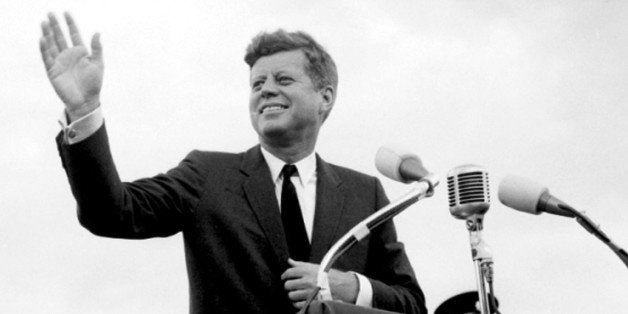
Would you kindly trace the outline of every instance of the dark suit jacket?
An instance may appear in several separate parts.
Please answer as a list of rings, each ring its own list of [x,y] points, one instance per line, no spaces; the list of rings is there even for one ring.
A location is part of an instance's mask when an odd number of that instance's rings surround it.
[[[258,145],[241,154],[193,151],[176,167],[164,174],[128,183],[121,183],[111,156],[105,126],[79,144],[63,145],[61,133],[57,138],[58,148],[77,204],[79,222],[97,236],[136,239],[171,236],[182,230],[189,281],[190,313],[291,313],[295,311],[287,297],[280,276],[288,267],[288,251],[270,172]],[[317,190],[310,262],[319,263],[332,244],[353,226],[388,202],[378,179],[351,170],[326,163],[317,156]],[[418,285],[402,244],[397,242],[395,226],[391,222],[383,225],[349,251],[334,264],[334,268],[358,272],[368,277],[373,287],[373,307],[409,313],[426,313],[423,294]]]

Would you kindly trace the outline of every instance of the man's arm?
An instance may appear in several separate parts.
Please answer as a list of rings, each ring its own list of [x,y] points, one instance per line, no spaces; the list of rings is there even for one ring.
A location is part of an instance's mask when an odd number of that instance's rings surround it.
[[[84,140],[71,145],[63,143],[63,132],[57,138],[57,143],[63,164],[74,196],[77,202],[79,222],[93,233],[101,236],[138,239],[159,236],[169,236],[181,230],[185,222],[186,213],[198,202],[204,181],[204,175],[200,165],[199,154],[191,153],[175,168],[164,174],[127,183],[120,180],[110,152],[106,131],[106,126],[102,125],[95,133]]]

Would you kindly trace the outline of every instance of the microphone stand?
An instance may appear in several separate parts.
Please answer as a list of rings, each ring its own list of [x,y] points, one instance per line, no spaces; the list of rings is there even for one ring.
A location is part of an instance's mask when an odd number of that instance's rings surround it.
[[[480,312],[483,314],[492,314],[491,308],[492,309],[496,310],[496,305],[493,298],[492,286],[493,278],[493,261],[492,254],[489,247],[480,235],[483,228],[483,215],[479,214],[470,215],[466,220],[466,226],[469,232],[472,257],[475,265],[475,274],[478,291],[478,298],[480,306]]]

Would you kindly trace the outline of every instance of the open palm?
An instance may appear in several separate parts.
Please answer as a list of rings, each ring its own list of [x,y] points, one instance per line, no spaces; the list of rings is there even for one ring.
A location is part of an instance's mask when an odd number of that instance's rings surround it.
[[[92,56],[83,44],[76,26],[71,16],[66,13],[65,17],[67,22],[73,47],[68,47],[58,22],[53,14],[49,14],[49,21],[42,23],[43,36],[40,41],[40,48],[48,76],[57,94],[65,104],[68,114],[72,117],[80,117],[94,110],[99,104],[99,97],[103,79],[104,68],[102,58],[102,48],[98,34],[94,35],[91,42]]]

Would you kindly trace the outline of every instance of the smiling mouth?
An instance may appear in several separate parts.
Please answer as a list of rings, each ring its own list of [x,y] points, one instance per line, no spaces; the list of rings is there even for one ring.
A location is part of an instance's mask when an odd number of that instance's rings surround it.
[[[263,105],[259,111],[260,114],[274,112],[276,112],[284,110],[288,108],[287,106],[278,104],[272,104],[268,105]]]

